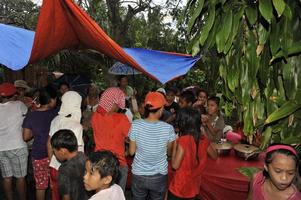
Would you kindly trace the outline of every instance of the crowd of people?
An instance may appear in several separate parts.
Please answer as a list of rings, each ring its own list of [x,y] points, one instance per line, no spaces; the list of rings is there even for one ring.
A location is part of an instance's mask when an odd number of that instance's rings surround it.
[[[154,91],[149,91],[143,96],[130,87],[126,76],[119,76],[117,87],[112,87],[100,92],[96,85],[91,84],[87,96],[83,97],[77,92],[72,90],[68,83],[61,83],[58,88],[48,86],[34,90],[29,87],[25,81],[19,79],[14,83],[1,83],[0,88],[0,167],[6,199],[13,200],[13,177],[16,178],[16,189],[19,200],[26,199],[26,180],[28,161],[32,164],[37,200],[44,200],[47,188],[51,187],[51,199],[56,200],[83,200],[87,199],[100,200],[124,200],[128,174],[132,174],[130,189],[134,200],[148,199],[153,200],[167,199],[171,200],[184,199],[196,199],[199,193],[201,178],[208,156],[215,160],[218,156],[213,144],[219,142],[226,137],[225,132],[225,121],[219,105],[220,99],[216,96],[209,96],[205,90],[198,88],[187,88],[181,91],[173,87],[159,88]],[[301,195],[295,184],[295,180],[298,176],[299,158],[294,148],[288,145],[279,144],[268,147],[263,171],[254,175],[250,186],[249,199],[301,199]],[[132,157],[133,161],[130,173],[126,157]]]

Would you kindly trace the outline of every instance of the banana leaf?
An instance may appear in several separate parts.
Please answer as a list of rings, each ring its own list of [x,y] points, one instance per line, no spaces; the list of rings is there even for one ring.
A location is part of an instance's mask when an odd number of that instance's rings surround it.
[[[258,172],[262,170],[262,169],[255,167],[241,167],[237,169],[238,171],[238,172],[247,177],[250,179],[252,178],[253,174]]]

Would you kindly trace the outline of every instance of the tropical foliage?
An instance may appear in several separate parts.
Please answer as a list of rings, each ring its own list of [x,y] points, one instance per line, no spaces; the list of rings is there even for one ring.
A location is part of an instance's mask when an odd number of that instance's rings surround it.
[[[213,60],[219,60],[218,69],[224,83],[223,93],[228,101],[234,102],[240,114],[240,118],[244,124],[244,132],[252,143],[254,134],[258,131],[262,133],[262,145],[263,149],[271,141],[289,143],[300,143],[301,139],[301,74],[300,70],[301,60],[301,39],[300,31],[301,27],[301,6],[299,1],[295,0],[288,1],[280,0],[246,0],[242,1],[218,0],[188,0],[186,8],[184,23],[188,23],[187,30],[191,39],[188,50],[194,54],[199,54]],[[213,58],[208,53],[213,51],[217,53]]]

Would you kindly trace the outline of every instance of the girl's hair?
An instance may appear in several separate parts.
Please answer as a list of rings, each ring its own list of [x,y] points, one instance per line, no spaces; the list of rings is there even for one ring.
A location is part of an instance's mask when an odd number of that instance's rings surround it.
[[[208,101],[212,101],[216,103],[217,105],[218,106],[219,106],[220,100],[220,98],[216,96],[211,96],[213,97],[209,97],[207,101],[208,103]]]
[[[201,92],[205,93],[207,98],[208,96],[208,92],[207,91],[203,89],[199,89],[197,93],[197,98],[199,96]]]
[[[100,151],[94,152],[89,155],[89,160],[91,163],[92,170],[96,170],[100,173],[101,177],[102,178],[107,176],[111,176],[112,178],[112,180],[109,185],[110,186],[112,185],[117,181],[119,173],[119,162],[117,158],[111,151],[104,150]]]
[[[268,149],[271,147],[279,146],[280,147],[276,149],[271,151],[268,151],[265,158],[265,164],[267,165],[273,162],[273,156],[275,153],[279,153],[287,156],[292,158],[295,162],[296,166],[296,171],[298,168],[299,164],[299,160],[298,155],[294,152],[288,149],[290,148],[292,148],[294,148],[289,145],[281,144],[271,144]],[[264,169],[263,174],[265,177],[269,177],[269,173]],[[281,146],[286,147],[284,146],[289,147],[289,148],[281,148]]]
[[[187,91],[183,91],[180,95],[180,98],[182,98],[188,103],[189,103],[193,104],[196,100],[196,98],[193,92],[188,90]]]
[[[176,128],[178,128],[179,132],[179,136],[188,135],[189,135],[193,136],[197,149],[196,153],[196,157],[197,161],[199,160],[198,155],[198,149],[200,137],[200,130],[201,126],[200,124],[201,120],[200,113],[196,110],[192,108],[186,107],[188,108],[183,108],[178,111],[176,116],[175,123]]]
[[[155,113],[162,108],[152,109],[151,110],[152,105],[148,104],[147,103],[144,107],[145,111],[144,112],[144,118],[150,117],[149,116],[150,113]]]

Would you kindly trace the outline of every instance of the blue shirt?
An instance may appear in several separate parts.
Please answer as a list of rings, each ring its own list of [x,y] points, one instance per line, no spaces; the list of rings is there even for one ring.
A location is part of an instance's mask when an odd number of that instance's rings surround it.
[[[154,122],[150,122],[143,119],[135,120],[132,124],[129,135],[130,139],[131,140],[136,142],[136,151],[135,156],[132,167],[132,173],[136,175],[144,175],[167,174],[167,164],[168,166],[167,157],[167,147],[168,143],[174,141],[176,137],[174,129],[171,125],[161,121]]]

